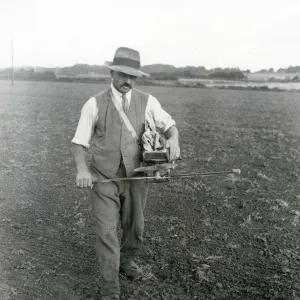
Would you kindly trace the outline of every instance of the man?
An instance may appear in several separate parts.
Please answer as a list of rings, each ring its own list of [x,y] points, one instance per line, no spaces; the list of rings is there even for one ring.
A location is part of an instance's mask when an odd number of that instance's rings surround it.
[[[145,130],[145,123],[150,122],[154,123],[158,131],[164,134],[170,147],[170,160],[176,160],[181,155],[178,140],[178,132],[174,121],[168,113],[163,110],[157,99],[150,95],[133,88],[137,78],[143,76],[150,76],[140,70],[140,56],[138,52],[130,48],[122,47],[117,49],[113,62],[106,62],[106,66],[111,70],[112,83],[110,88],[89,99],[82,108],[81,114],[76,133],[72,141],[72,148],[77,168],[76,185],[81,188],[92,187],[91,203],[96,223],[96,251],[100,269],[100,286],[103,300],[119,299],[120,290],[119,283],[119,271],[134,279],[140,278],[143,272],[134,261],[142,243],[144,224],[143,214],[147,195],[147,185],[143,180],[111,182],[102,183],[101,181],[109,178],[134,176],[134,169],[140,166],[141,157],[140,140]],[[123,233],[120,247],[118,242],[117,226],[120,215]],[[87,148],[91,148],[92,156],[91,167],[87,166],[85,156]],[[123,120],[122,113],[126,115],[130,123],[129,125]],[[134,138],[133,131],[138,138]]]

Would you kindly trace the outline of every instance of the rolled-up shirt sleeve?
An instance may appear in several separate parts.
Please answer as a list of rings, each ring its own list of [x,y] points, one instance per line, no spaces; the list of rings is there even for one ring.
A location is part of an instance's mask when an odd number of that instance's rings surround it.
[[[157,129],[163,133],[164,133],[172,126],[176,125],[175,121],[174,120],[162,107],[160,103],[156,98],[151,95],[149,95],[148,101],[146,109],[146,119],[150,124],[154,122],[156,129]]]
[[[95,125],[96,125],[98,114],[98,110],[96,101],[97,100],[93,97],[86,102],[82,108],[80,117],[75,135],[72,140],[71,142],[75,144],[83,145],[86,149],[90,147],[90,143],[94,130]]]

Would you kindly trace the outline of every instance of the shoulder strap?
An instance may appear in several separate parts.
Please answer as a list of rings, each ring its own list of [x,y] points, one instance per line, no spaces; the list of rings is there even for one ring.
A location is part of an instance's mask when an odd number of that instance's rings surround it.
[[[126,126],[129,131],[131,132],[133,139],[138,140],[138,137],[136,132],[130,121],[125,113],[122,108],[116,100],[112,92],[110,91],[112,101],[119,114],[121,119],[122,119]]]

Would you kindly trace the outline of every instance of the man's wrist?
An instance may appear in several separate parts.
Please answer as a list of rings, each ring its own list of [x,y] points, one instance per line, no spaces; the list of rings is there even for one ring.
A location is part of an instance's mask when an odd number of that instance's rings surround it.
[[[172,136],[168,138],[169,141],[173,141],[178,143],[178,136]]]
[[[79,165],[81,166],[77,166],[77,169],[78,173],[81,172],[89,172],[89,168],[85,165]]]

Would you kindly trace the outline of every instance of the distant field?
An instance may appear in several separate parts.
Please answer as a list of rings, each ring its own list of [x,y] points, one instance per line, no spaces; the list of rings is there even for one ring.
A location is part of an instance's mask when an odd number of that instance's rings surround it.
[[[145,241],[139,262],[145,272],[145,276],[141,282],[130,282],[121,277],[122,300],[143,299],[187,300],[191,299],[224,300],[254,299],[259,300],[300,300],[299,264],[300,260],[299,242],[300,238],[300,93],[233,91],[210,89],[193,89],[166,87],[138,87],[138,88],[151,93],[161,101],[162,105],[175,119],[180,132],[180,140],[183,159],[177,169],[177,173],[242,169],[241,177],[214,177],[182,179],[163,184],[152,184],[146,211]],[[93,223],[90,209],[87,204],[89,192],[75,189],[75,166],[70,153],[70,141],[74,134],[82,106],[89,97],[104,89],[108,85],[67,83],[17,82],[12,87],[9,82],[0,81],[1,146],[0,151],[0,300],[7,300],[93,300],[97,300],[98,267],[95,257]]]
[[[300,82],[267,82],[263,79],[262,78],[260,79],[256,78],[257,81],[250,81],[256,79],[249,79],[249,81],[242,81],[218,80],[210,79],[212,80],[206,79],[183,79],[183,78],[179,81],[186,84],[193,84],[198,82],[203,84],[207,87],[263,87],[267,86],[270,89],[276,88],[284,90],[295,90],[299,91],[300,89]]]
[[[250,81],[266,81],[270,78],[273,78],[279,80],[283,80],[287,79],[291,80],[295,77],[297,76],[300,77],[300,73],[252,73],[254,74],[249,74],[248,79]]]

